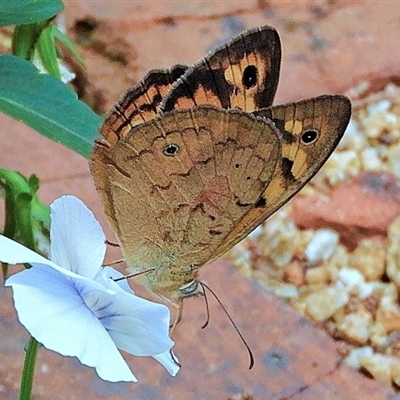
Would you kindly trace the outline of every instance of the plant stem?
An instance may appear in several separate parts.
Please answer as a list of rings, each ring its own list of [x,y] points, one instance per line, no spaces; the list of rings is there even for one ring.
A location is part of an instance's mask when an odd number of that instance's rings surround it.
[[[24,367],[22,375],[20,393],[19,400],[31,400],[33,381],[36,359],[40,343],[38,343],[32,336],[26,348],[26,353],[25,358]]]

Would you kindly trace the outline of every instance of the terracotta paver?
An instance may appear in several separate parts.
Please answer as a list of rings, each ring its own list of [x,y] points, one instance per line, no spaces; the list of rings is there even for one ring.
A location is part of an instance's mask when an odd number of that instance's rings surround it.
[[[389,226],[400,213],[400,180],[392,174],[376,172],[363,172],[349,182],[339,186],[332,191],[329,199],[314,197],[297,196],[293,201],[293,221],[300,227],[306,229],[332,228],[341,235],[341,241],[351,248],[355,247],[360,239],[367,235],[375,235],[384,237]]]
[[[143,76],[148,69],[167,67],[175,63],[192,63],[204,55],[206,51],[244,29],[254,26],[268,24],[276,27],[281,36],[283,51],[281,78],[276,102],[281,103],[324,93],[342,93],[366,79],[376,84],[392,76],[400,76],[397,39],[400,35],[400,3],[396,1],[371,2],[367,1],[237,2],[232,1],[120,2],[70,0],[66,3],[66,24],[72,37],[78,37],[76,26],[93,28],[92,35],[82,52],[87,62],[87,71],[80,74],[80,91],[100,112],[109,107],[123,91]],[[183,367],[176,378],[169,377],[165,371],[152,360],[127,357],[133,370],[140,380],[139,384],[113,384],[101,381],[89,368],[81,366],[75,361],[41,349],[35,382],[35,400],[82,399],[226,399],[240,393],[252,394],[255,399],[344,399],[400,399],[390,387],[384,386],[339,363],[334,342],[324,333],[313,327],[282,301],[267,293],[257,284],[243,277],[225,262],[220,261],[203,269],[201,278],[212,287],[231,314],[254,352],[256,365],[252,371],[247,370],[247,353],[222,311],[211,299],[211,323],[205,330],[199,329],[204,321],[204,305],[201,299],[190,299],[186,302],[184,318],[176,333],[176,350]],[[2,167],[21,170],[24,174],[37,173],[43,182],[39,194],[46,203],[65,193],[76,194],[92,208],[105,227],[100,202],[94,188],[86,161],[79,156],[41,137],[16,121],[0,114],[0,158]],[[16,399],[27,334],[15,319],[9,289],[0,289],[2,305],[0,312],[1,334],[0,399]]]
[[[108,109],[129,86],[143,77],[150,68],[167,68],[177,63],[194,63],[209,50],[248,28],[265,24],[275,26],[281,37],[283,51],[281,77],[275,103],[289,102],[325,93],[342,93],[363,81],[372,81],[376,84],[387,78],[399,75],[400,65],[397,61],[397,43],[395,39],[399,31],[400,5],[395,1],[310,1],[288,2],[279,1],[255,2],[218,1],[132,2],[131,11],[127,13],[127,2],[118,2],[116,7],[112,2],[99,1],[67,0],[66,5],[66,23],[72,35],[86,44],[84,52],[88,70],[87,75],[89,98],[96,97],[95,105],[103,110]],[[91,29],[91,40],[83,39],[78,28]]]

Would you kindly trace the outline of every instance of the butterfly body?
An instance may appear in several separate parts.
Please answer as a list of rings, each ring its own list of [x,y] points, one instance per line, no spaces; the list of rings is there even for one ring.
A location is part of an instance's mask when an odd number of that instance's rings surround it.
[[[178,66],[166,71],[152,71],[144,81],[129,91],[106,118],[101,131],[106,140],[97,140],[92,156],[91,170],[98,190],[102,198],[106,214],[119,242],[130,273],[141,274],[139,280],[153,292],[172,301],[198,293],[197,276],[199,269],[223,254],[247,235],[303,187],[319,169],[340,140],[350,117],[350,102],[342,96],[326,96],[277,107],[270,107],[277,86],[280,62],[280,40],[273,28],[265,27],[248,31],[191,67]]]
[[[104,167],[103,180],[96,183],[100,191],[107,194],[110,206],[106,211],[120,242],[131,244],[123,247],[124,259],[132,272],[156,268],[143,278],[149,281],[153,291],[162,294],[171,293],[170,282],[179,287],[189,284],[195,277],[198,269],[210,259],[210,255],[242,217],[244,212],[250,209],[270,183],[280,154],[280,134],[273,124],[251,115],[236,111],[229,111],[209,106],[203,106],[192,110],[173,112],[134,127],[126,138],[110,149],[104,141],[97,144],[92,163]],[[132,223],[127,230],[117,222],[129,216]],[[163,165],[154,172],[154,165]]]

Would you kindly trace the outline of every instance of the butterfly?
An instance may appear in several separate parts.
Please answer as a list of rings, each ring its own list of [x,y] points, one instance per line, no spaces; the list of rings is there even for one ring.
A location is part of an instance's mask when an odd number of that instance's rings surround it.
[[[342,96],[323,96],[294,103],[271,107],[278,83],[281,57],[280,39],[275,29],[266,26],[246,31],[192,66],[177,65],[168,70],[153,70],[139,83],[127,92],[105,119],[100,131],[104,138],[95,142],[90,165],[96,187],[102,199],[106,215],[121,247],[129,271],[137,276],[139,281],[153,292],[173,303],[202,292],[198,282],[198,270],[224,254],[296,194],[318,171],[338,144],[350,119],[351,107],[349,100]]]

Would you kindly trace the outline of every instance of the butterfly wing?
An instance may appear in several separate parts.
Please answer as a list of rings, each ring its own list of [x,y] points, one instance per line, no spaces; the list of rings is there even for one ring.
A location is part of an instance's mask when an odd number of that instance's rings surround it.
[[[263,27],[246,32],[191,67],[178,66],[166,71],[151,71],[144,81],[129,90],[106,119],[100,131],[107,141],[97,141],[92,155],[91,170],[110,223],[121,245],[125,259],[133,272],[153,268],[156,272],[147,275],[150,288],[157,292],[168,294],[194,279],[196,269],[220,256],[241,240],[300,190],[320,168],[334,149],[342,136],[350,118],[351,108],[348,99],[340,96],[325,96],[283,106],[264,108],[271,104],[277,87],[281,55],[279,36],[273,28]]]
[[[163,106],[165,112],[174,109],[188,109],[200,104],[210,104],[225,108],[239,108],[249,112],[271,105],[278,85],[281,56],[281,49],[279,37],[274,28],[266,26],[247,31],[226,45],[214,51],[191,67],[177,65],[168,70],[151,70],[144,79],[125,93],[115,107],[106,117],[100,131],[110,144],[114,144],[126,135],[133,126],[155,118],[159,111],[163,101],[167,98],[167,102]]]
[[[221,246],[225,238],[252,208],[271,182],[281,151],[279,133],[273,124],[242,112],[232,110],[228,111],[205,106],[191,110],[171,113],[135,127],[112,148],[102,141],[97,143],[94,149],[91,166],[96,185],[102,197],[108,219],[121,245],[125,260],[132,269],[141,270],[149,267],[166,268],[175,265],[183,268],[190,265],[201,266],[211,258],[217,248]]]
[[[281,59],[281,48],[279,36],[275,29],[268,26],[252,29],[240,35],[227,44],[208,55],[186,71],[175,83],[173,87],[161,104],[161,109],[165,112],[176,110],[189,109],[202,104],[208,104],[227,109],[236,108],[249,112],[271,105],[278,85]]]
[[[343,135],[350,119],[351,113],[351,105],[349,100],[342,96],[322,96],[290,104],[272,107],[256,111],[254,115],[271,120],[282,134],[281,151],[271,182],[254,205],[233,228],[220,247],[216,250],[213,259],[218,258],[244,238],[261,223],[270,216],[305,186],[308,181],[316,174],[336,147]]]
[[[125,93],[107,116],[100,130],[101,133],[110,144],[114,144],[128,133],[133,126],[155,118],[159,110],[160,104],[178,77],[182,75],[188,67],[183,65],[177,65],[167,70],[151,70],[144,79]]]
[[[103,201],[104,210],[108,218],[110,224],[116,233],[115,211],[113,205],[114,199],[107,168],[108,154],[111,148],[118,142],[124,139],[134,126],[157,117],[161,100],[171,88],[173,83],[179,76],[183,74],[187,67],[183,65],[177,65],[168,70],[151,70],[144,79],[125,93],[106,117],[100,129],[101,133],[107,142],[98,142],[98,149],[92,152],[91,171],[94,179]]]

